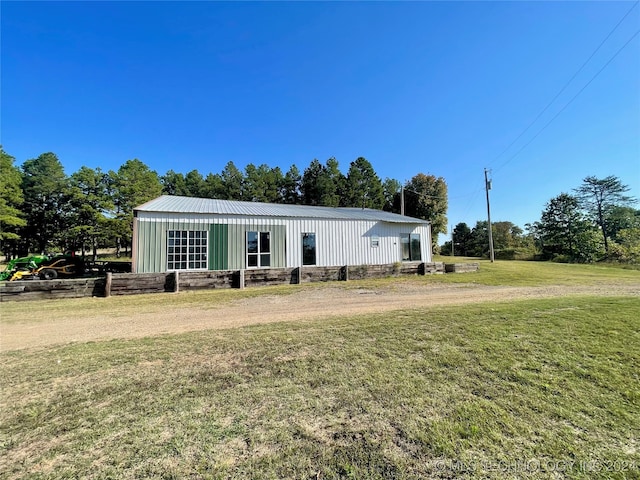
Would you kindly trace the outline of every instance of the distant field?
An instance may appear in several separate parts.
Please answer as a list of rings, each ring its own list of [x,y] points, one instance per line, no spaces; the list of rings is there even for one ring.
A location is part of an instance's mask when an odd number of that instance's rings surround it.
[[[414,282],[469,282],[481,287],[462,287],[460,295],[488,285],[519,285],[523,287],[626,285],[626,296],[583,295],[436,307],[404,308],[380,313],[271,324],[120,340],[85,342],[0,353],[0,379],[3,399],[0,415],[0,478],[352,478],[371,479],[456,478],[590,478],[640,479],[640,296],[633,293],[640,280],[638,272],[605,267],[517,262],[483,263],[479,273],[345,283],[340,288],[359,289],[366,294],[418,286]],[[213,314],[226,302],[255,301],[263,296],[276,304],[279,295],[294,295],[302,289],[317,296],[336,292],[336,284],[187,294],[75,300],[3,305],[0,326],[22,310],[25,328],[38,329],[39,322],[27,320],[41,312],[62,318],[66,315],[121,316],[147,310],[172,308],[187,318],[196,310]]]

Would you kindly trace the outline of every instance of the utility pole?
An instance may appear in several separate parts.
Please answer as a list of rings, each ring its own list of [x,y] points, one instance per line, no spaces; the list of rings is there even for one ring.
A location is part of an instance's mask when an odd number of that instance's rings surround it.
[[[401,215],[403,216],[405,215],[404,196],[404,187],[402,184],[401,189]]]
[[[488,171],[485,167],[484,171],[485,179],[486,199],[487,203],[488,225],[488,231],[490,254],[490,260],[493,264],[494,260],[494,250],[492,234],[492,229],[490,213],[489,191],[491,188],[491,180],[488,179]]]
[[[454,234],[453,236],[454,230],[452,225],[451,227],[451,255],[453,258],[454,254]]]

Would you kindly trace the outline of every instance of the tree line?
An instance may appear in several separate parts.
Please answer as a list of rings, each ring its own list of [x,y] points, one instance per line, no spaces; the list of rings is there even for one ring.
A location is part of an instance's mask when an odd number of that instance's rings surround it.
[[[441,254],[446,255],[457,255],[475,257],[489,257],[489,237],[487,221],[477,221],[474,227],[470,227],[464,222],[459,223],[452,229],[452,241],[447,241],[441,248]],[[496,257],[500,259],[519,259],[530,258],[535,254],[533,240],[523,229],[509,221],[492,222],[492,235]]]
[[[241,171],[230,160],[220,172],[203,174],[195,169],[185,174],[169,170],[162,176],[138,159],[128,160],[116,170],[105,171],[84,166],[67,177],[56,154],[49,152],[25,161],[19,167],[15,165],[15,159],[0,147],[0,251],[8,257],[53,251],[80,251],[96,257],[98,248],[109,247],[126,254],[131,244],[132,234],[133,208],[163,194],[256,202],[379,209],[399,213],[402,187],[406,189],[405,214],[431,221],[435,247],[438,233],[446,233],[447,185],[443,178],[419,173],[403,185],[400,181],[388,178],[381,180],[368,160],[360,157],[350,163],[347,173],[343,174],[336,159],[332,157],[323,163],[315,158],[302,173],[294,164],[285,173],[278,167],[272,168],[265,164],[257,165],[250,163]]]
[[[510,222],[491,222],[496,258],[529,258],[573,262],[589,262],[608,260],[630,263],[640,263],[640,210],[633,208],[637,200],[625,194],[630,190],[618,177],[610,176],[602,179],[589,175],[572,193],[562,193],[547,202],[539,220],[525,225],[527,233]],[[472,229],[465,223],[458,223],[452,232],[453,250],[456,254],[468,256],[488,256],[489,245],[488,236],[488,221],[479,221]],[[451,241],[442,246],[442,253],[449,255],[452,249]]]

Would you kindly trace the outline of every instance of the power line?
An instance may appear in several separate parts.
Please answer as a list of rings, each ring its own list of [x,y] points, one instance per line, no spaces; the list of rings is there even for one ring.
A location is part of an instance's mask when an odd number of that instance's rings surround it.
[[[633,10],[640,2],[636,1],[617,23],[591,54],[551,100],[518,136],[497,156],[493,160],[490,165],[496,161],[510,149],[540,118],[567,88],[579,74]],[[579,96],[620,53],[640,32],[638,29],[616,52],[576,94],[538,131],[531,139],[506,161],[494,170],[499,170],[511,161],[525,149],[530,144]],[[458,198],[472,197],[464,210],[466,215],[482,190],[483,186],[472,193]],[[440,197],[430,197],[433,198],[442,198]]]
[[[472,206],[476,204],[479,196],[482,191],[485,188],[483,184],[477,188],[471,195],[472,198],[469,201],[463,211],[462,217],[467,216],[467,215],[470,211]]]
[[[618,55],[640,32],[638,29],[626,42],[616,52],[576,94],[552,117],[541,129],[510,158],[495,169],[498,170],[505,166],[524,150],[529,145],[567,108],[599,75]]]
[[[635,2],[597,47],[559,91],[551,100],[517,137],[498,155],[494,159],[490,164],[492,164],[505,154],[540,118],[566,89],[577,76],[584,68],[627,17],[631,12],[640,2]],[[506,163],[498,167],[500,168],[506,164]],[[619,53],[618,51],[613,58]],[[611,59],[607,64],[610,63]]]
[[[460,195],[453,197],[439,195],[437,196],[431,195],[427,195],[423,193],[409,189],[405,187],[401,187],[405,192],[407,191],[415,194],[425,198],[447,199],[450,200],[470,197],[473,193],[462,195]]]

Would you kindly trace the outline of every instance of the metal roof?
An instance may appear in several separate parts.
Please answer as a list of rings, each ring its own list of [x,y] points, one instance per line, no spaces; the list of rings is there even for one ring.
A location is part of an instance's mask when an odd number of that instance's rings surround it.
[[[424,224],[429,222],[425,220],[377,210],[370,209],[276,204],[215,199],[164,195],[135,208],[134,211],[147,212],[176,213],[186,213],[270,217],[287,217],[323,219],[358,220],[364,220],[381,221],[393,223],[403,223]]]

